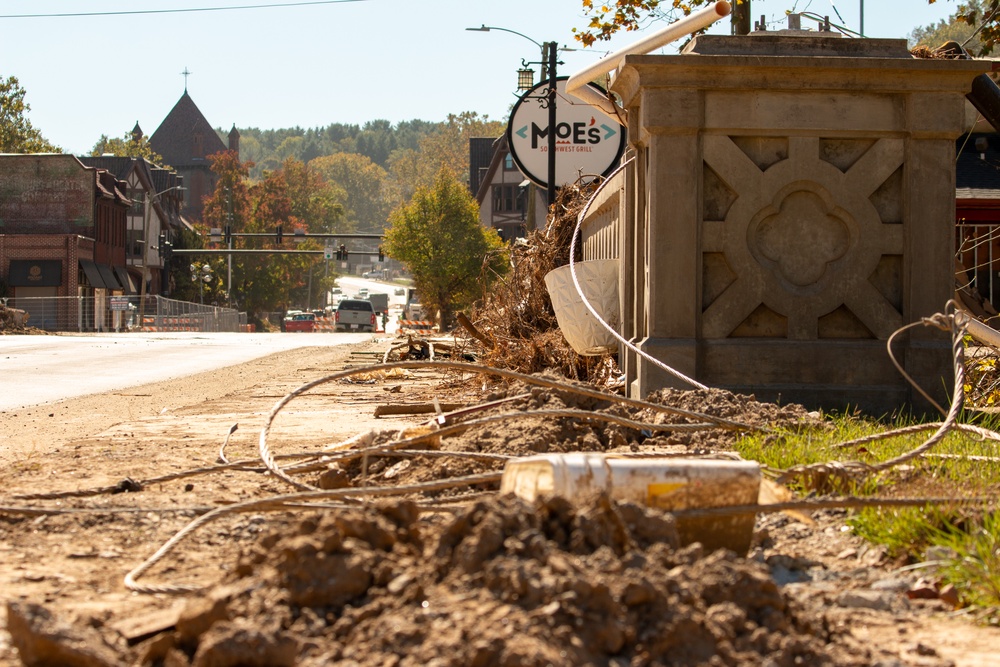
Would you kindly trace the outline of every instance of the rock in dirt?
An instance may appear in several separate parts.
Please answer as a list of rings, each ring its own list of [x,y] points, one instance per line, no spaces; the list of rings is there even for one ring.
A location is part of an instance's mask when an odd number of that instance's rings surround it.
[[[56,618],[45,608],[37,604],[13,602],[7,602],[7,629],[24,665],[31,667],[45,667],[57,665],[64,667],[112,667],[122,663],[116,651],[105,645],[102,635],[94,629],[82,623],[71,625]]]

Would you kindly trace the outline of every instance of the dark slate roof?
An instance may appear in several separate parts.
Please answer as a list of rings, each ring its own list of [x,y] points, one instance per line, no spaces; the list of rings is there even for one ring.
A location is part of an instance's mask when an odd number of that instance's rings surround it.
[[[957,141],[956,148],[958,156],[956,164],[956,199],[1000,199],[1000,135],[992,133],[973,133],[969,135],[962,135]]]
[[[115,177],[121,180],[126,180],[134,167],[134,158],[128,157],[104,156],[83,156],[78,159],[85,165],[105,170],[115,175]]]
[[[186,91],[149,139],[152,150],[162,156],[166,164],[176,167],[203,164],[207,156],[228,149]]]

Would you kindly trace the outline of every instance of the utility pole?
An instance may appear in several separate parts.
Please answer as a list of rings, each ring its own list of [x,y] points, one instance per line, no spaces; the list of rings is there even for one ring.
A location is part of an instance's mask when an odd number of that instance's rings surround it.
[[[547,202],[550,208],[554,203],[556,194],[556,152],[557,118],[556,108],[557,100],[557,42],[553,41],[546,43],[548,67],[547,69],[549,85],[547,104],[548,104],[548,124],[547,147],[548,152],[547,173]]]
[[[732,28],[731,35],[748,35],[751,30],[751,13],[750,0],[734,0],[731,22]]]
[[[232,188],[227,188],[228,208],[228,217],[227,224],[229,228],[228,241],[228,249],[232,251],[232,224],[233,220],[232,205]],[[230,252],[227,257],[227,282],[226,286],[227,298],[227,306],[231,306],[232,261],[232,253]]]

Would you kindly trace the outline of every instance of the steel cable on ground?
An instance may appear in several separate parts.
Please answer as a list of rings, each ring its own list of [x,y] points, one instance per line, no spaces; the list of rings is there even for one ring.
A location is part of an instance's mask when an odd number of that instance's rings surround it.
[[[924,318],[924,323],[930,326],[935,326],[951,333],[952,339],[954,382],[950,408],[943,423],[922,445],[908,452],[889,460],[872,466],[873,471],[881,471],[909,461],[927,451],[940,442],[953,427],[964,404],[964,347],[963,338],[967,329],[969,316],[963,311],[957,308],[954,301],[949,301],[947,308],[951,313],[933,315],[931,318]],[[931,398],[904,373],[905,376],[929,402]],[[892,361],[896,363],[894,356]]]
[[[177,594],[193,592],[202,589],[199,585],[177,584],[151,586],[137,584],[141,575],[158,562],[186,537],[202,526],[227,515],[251,511],[285,511],[287,503],[302,503],[312,500],[341,499],[351,499],[358,496],[377,497],[396,496],[457,487],[500,482],[501,473],[484,473],[428,482],[397,486],[366,487],[288,494],[219,507],[197,518],[179,531],[160,547],[156,552],[127,574],[124,579],[124,585],[131,591],[150,594]]]
[[[408,446],[430,442],[442,437],[458,434],[475,427],[513,419],[559,417],[608,422],[637,430],[689,432],[713,428],[715,424],[707,423],[683,424],[657,424],[645,422],[639,422],[618,416],[573,409],[566,410],[538,410],[519,412],[506,412],[457,423],[430,432],[383,444],[370,446],[365,448],[334,452],[324,455],[324,459],[331,462],[357,459],[367,455],[404,448]]]
[[[577,222],[571,239],[569,255],[569,267],[574,286],[584,305],[590,313],[599,323],[607,331],[624,346],[671,375],[689,385],[699,389],[708,389],[707,386],[687,376],[637,347],[617,332],[609,323],[605,321],[588,300],[581,287],[576,273],[574,257],[577,239],[585,217],[589,210],[592,203],[605,187],[618,173],[626,168],[635,158],[631,157],[616,168],[594,191],[577,216]]]
[[[935,432],[918,447],[892,459],[876,464],[868,464],[860,461],[832,462],[794,466],[782,472],[778,478],[778,483],[786,483],[795,478],[817,472],[837,472],[850,475],[859,476],[883,471],[906,462],[924,454],[937,444],[952,430],[960,430],[957,420],[964,403],[964,352],[963,339],[970,317],[950,299],[945,308],[946,312],[923,318],[918,322],[905,325],[892,334],[887,341],[887,349],[892,362],[907,381],[938,409],[941,409],[899,364],[892,352],[891,344],[896,335],[919,324],[938,328],[951,333],[954,382],[951,402],[944,421],[938,423]],[[867,442],[875,436],[850,441],[854,443],[861,441]],[[925,430],[929,428],[908,427],[906,431]],[[842,445],[833,445],[837,449]],[[975,432],[986,433],[979,430]]]
[[[830,449],[840,449],[861,446],[889,438],[910,435],[925,431],[938,429],[944,422],[932,422],[924,424],[916,424],[866,436],[830,445]],[[954,423],[953,430],[965,432],[977,435],[982,439],[996,440],[1000,442],[1000,433],[986,428],[970,424]]]
[[[463,362],[445,361],[401,361],[349,369],[328,375],[304,384],[280,399],[270,411],[260,432],[258,448],[261,461],[270,472],[290,485],[303,491],[319,491],[316,487],[294,479],[277,464],[267,442],[274,420],[287,404],[316,387],[330,382],[379,369],[412,368],[433,368],[462,371],[467,373],[493,375],[534,385],[567,392],[642,409],[700,420],[712,424],[716,427],[737,430],[767,430],[763,428],[706,414],[606,393],[598,390],[507,370]],[[440,436],[449,426],[418,437],[398,441],[393,445],[401,448]],[[586,412],[590,416],[598,413]]]

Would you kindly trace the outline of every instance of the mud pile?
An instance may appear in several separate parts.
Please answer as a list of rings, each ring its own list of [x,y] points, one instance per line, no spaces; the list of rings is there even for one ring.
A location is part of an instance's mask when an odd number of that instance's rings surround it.
[[[136,647],[127,658],[143,665],[453,665],[457,666],[634,665],[870,665],[866,650],[838,641],[820,616],[798,607],[781,593],[765,566],[724,551],[704,554],[698,544],[679,550],[672,516],[599,496],[580,509],[556,498],[533,506],[515,498],[501,497],[474,505],[454,515],[422,516],[415,505],[407,502],[342,512],[275,528],[245,555],[226,582],[188,603],[175,629]]]

